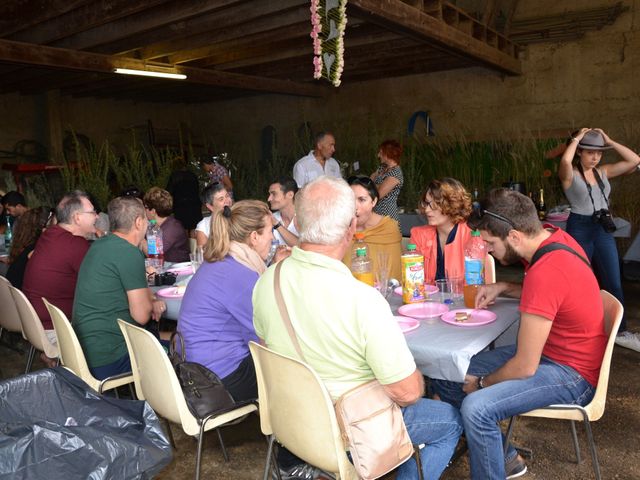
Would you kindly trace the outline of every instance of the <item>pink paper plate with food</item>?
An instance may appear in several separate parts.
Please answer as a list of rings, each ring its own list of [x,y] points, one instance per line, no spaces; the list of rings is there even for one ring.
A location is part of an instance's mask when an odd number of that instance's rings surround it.
[[[425,284],[425,294],[430,295],[438,292],[438,289],[435,285],[431,285]],[[397,295],[402,296],[402,286],[394,288],[394,293]]]
[[[422,303],[419,303],[403,305],[398,310],[399,315],[421,319],[424,318],[435,318],[440,316],[449,310],[448,306],[444,304],[435,302],[426,302]]]
[[[403,333],[407,333],[416,329],[420,326],[420,322],[418,319],[397,315],[396,314],[395,318]]]
[[[497,315],[491,311],[479,309],[456,309],[444,313],[441,317],[442,321],[456,326],[465,327],[470,327],[479,326],[491,323],[495,321],[497,317]]]
[[[156,292],[156,295],[161,297],[168,298],[180,298],[184,297],[185,287],[167,287],[169,288],[164,288]]]

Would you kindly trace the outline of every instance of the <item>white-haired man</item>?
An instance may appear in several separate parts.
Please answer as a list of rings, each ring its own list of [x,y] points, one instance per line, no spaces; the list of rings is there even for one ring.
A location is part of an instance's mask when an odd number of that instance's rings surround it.
[[[304,356],[324,382],[332,398],[336,399],[348,390],[376,378],[384,387],[388,395],[402,407],[406,426],[414,444],[426,444],[421,451],[424,478],[439,478],[450,459],[462,430],[458,413],[443,402],[438,402],[422,398],[424,390],[423,380],[386,301],[375,289],[355,279],[341,260],[349,247],[356,227],[354,194],[345,181],[324,176],[312,181],[296,197],[296,215],[298,220],[300,243],[281,267],[281,290]],[[270,268],[258,281],[253,293],[254,323],[257,334],[269,348],[292,357],[298,356],[280,315],[274,295],[274,269]],[[415,462],[412,458],[399,468],[397,479],[418,478]]]

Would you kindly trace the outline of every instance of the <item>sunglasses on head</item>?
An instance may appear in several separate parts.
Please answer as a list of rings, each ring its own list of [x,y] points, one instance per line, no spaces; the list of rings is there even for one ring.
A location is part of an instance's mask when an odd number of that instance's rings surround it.
[[[476,215],[481,219],[485,214],[496,219],[504,222],[509,224],[513,229],[517,229],[513,221],[512,221],[506,217],[481,207],[476,209],[475,208]]]
[[[350,185],[355,184],[353,183],[371,185],[375,185],[375,183],[369,177],[362,175],[353,175],[349,177],[348,176],[347,183]]]

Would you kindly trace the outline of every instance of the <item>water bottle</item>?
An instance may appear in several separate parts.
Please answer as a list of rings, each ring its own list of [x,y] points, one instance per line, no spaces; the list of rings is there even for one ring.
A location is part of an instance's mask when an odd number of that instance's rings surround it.
[[[9,215],[6,215],[5,219],[6,223],[6,228],[4,236],[5,246],[6,251],[8,252],[12,242],[12,230],[11,219]]]
[[[164,260],[163,247],[163,241],[162,232],[156,220],[150,220],[147,230],[147,244],[148,256],[150,260],[150,266],[154,267],[157,272],[161,272],[163,267]]]
[[[480,235],[479,231],[475,230],[471,232],[471,236],[464,248],[464,303],[467,308],[475,308],[475,300],[478,288],[484,283],[484,266],[486,254],[486,246]]]
[[[265,262],[266,265],[270,265],[274,258],[276,253],[279,246],[279,242],[274,237],[271,242],[270,250],[266,259]]]
[[[406,252],[401,257],[402,279],[402,291],[403,301],[405,304],[422,302],[426,301],[425,288],[424,256],[418,251],[415,244],[408,244]]]
[[[375,280],[371,261],[369,258],[366,247],[361,247],[356,250],[356,258],[352,260],[351,269],[353,276],[357,279],[373,287]]]

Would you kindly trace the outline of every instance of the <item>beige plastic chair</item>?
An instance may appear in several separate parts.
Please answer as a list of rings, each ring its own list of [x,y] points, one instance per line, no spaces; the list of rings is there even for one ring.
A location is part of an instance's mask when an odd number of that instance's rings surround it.
[[[36,351],[43,351],[48,358],[58,358],[58,349],[57,344],[51,343],[45,333],[44,328],[34,308],[22,291],[19,290],[14,287],[10,287],[11,293],[20,317],[22,328],[23,336],[31,345],[30,351],[28,355],[25,373],[29,373],[32,366]]]
[[[485,263],[485,283],[488,284],[496,283],[496,277],[495,260],[493,256],[487,253]]]
[[[0,275],[0,338],[4,330],[11,332],[22,332],[22,326],[19,313],[16,307],[15,302],[11,293],[11,283],[4,277]]]
[[[187,435],[197,436],[198,440],[195,479],[199,479],[200,475],[201,455],[204,432],[215,429],[226,461],[228,457],[222,439],[219,428],[257,410],[256,404],[245,405],[233,410],[218,415],[214,414],[207,417],[200,422],[189,410],[177,377],[166,353],[156,338],[149,332],[119,319],[118,323],[126,341],[131,361],[137,397],[142,400],[146,400],[158,415],[172,422],[180,424]]]
[[[572,437],[577,459],[577,463],[581,463],[581,456],[577,438],[575,422],[580,421],[584,423],[585,430],[590,447],[593,467],[596,479],[600,480],[601,476],[596,447],[594,441],[590,422],[599,420],[604,413],[610,373],[611,360],[617,334],[624,311],[623,306],[615,297],[606,291],[600,290],[604,308],[605,331],[609,337],[603,358],[598,382],[594,396],[591,402],[584,407],[577,405],[551,405],[547,407],[530,411],[519,416],[570,420]],[[508,427],[505,442],[505,447],[511,435],[515,417],[511,417]]]
[[[277,353],[254,342],[250,342],[249,346],[254,361],[258,386],[261,430],[268,437],[269,443],[264,476],[264,480],[269,480],[272,465],[276,468],[273,444],[276,439],[290,451],[308,463],[325,471],[336,475],[337,479],[358,479],[357,473],[345,454],[345,448],[335,414],[333,403],[322,381],[312,369],[303,362]]]
[[[98,380],[91,374],[83,351],[76,334],[71,324],[63,311],[43,298],[43,301],[49,312],[55,329],[58,343],[60,360],[62,365],[72,372],[100,394],[106,391],[114,389],[122,385],[131,384],[134,380],[131,372],[109,377],[102,380]]]

